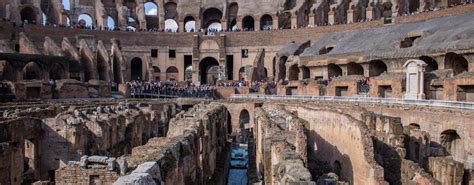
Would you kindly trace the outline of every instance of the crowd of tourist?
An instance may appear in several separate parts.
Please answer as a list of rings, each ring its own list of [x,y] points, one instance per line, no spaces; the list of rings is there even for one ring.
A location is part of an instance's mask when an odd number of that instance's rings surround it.
[[[164,82],[157,81],[156,82],[132,81],[127,83],[131,89],[131,94],[148,94],[161,95],[183,97],[188,97],[211,98],[215,98],[215,92],[214,94],[215,87],[207,85],[201,85],[197,86],[192,84],[186,83],[179,83],[170,81]]]
[[[44,26],[57,27],[76,29],[85,29],[105,31],[110,31],[133,32],[177,32],[177,29],[160,29],[156,28],[146,29],[140,29],[130,26],[126,28],[110,27],[104,27],[88,26],[78,23],[74,23],[70,25],[50,24],[44,24]],[[256,30],[252,28],[246,28],[242,29],[238,28],[230,28],[226,30],[220,29],[211,28],[209,29],[195,29],[187,30],[187,32],[202,32],[208,35],[215,35],[220,32],[233,32],[252,31]],[[294,29],[313,28],[322,26],[326,26],[331,25],[327,22],[323,22],[323,23],[311,25],[310,24],[299,26],[294,26],[290,28]],[[430,9],[417,10],[410,13],[404,13],[400,16],[407,16],[414,15],[425,12],[436,11],[440,10],[440,8],[428,8]],[[268,31],[275,30],[271,25],[266,25],[259,31]],[[38,24],[34,21],[30,22],[26,21],[21,22],[18,26],[22,26],[26,24]],[[474,0],[468,0],[461,3],[460,5],[470,4],[474,3]],[[4,21],[12,22],[11,20],[3,18],[3,22]],[[456,4],[452,4],[448,6],[451,7],[457,6]],[[365,22],[369,20],[360,20],[357,22]],[[346,24],[347,22],[345,21],[341,23],[335,23],[338,24]],[[285,29],[285,27],[276,28],[279,30]],[[13,21],[14,26],[18,25]]]

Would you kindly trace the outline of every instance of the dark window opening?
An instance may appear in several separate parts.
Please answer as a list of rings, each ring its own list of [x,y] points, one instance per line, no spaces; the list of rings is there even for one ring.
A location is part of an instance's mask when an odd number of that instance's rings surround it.
[[[158,50],[156,49],[151,49],[151,57],[156,58],[158,57]]]
[[[319,55],[323,55],[328,53],[334,49],[334,47],[330,46],[328,47],[324,47],[319,50]]]
[[[226,58],[227,75],[228,80],[233,80],[233,66],[234,64],[233,59],[233,55],[227,55]]]
[[[405,48],[412,47],[415,40],[421,37],[422,36],[415,36],[413,37],[409,37],[405,38],[402,42],[401,40],[400,48]]]
[[[176,58],[176,50],[169,50],[169,58]]]

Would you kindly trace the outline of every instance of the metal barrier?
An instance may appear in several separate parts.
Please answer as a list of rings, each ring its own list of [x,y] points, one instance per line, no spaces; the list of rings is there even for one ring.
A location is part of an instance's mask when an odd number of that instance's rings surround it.
[[[294,95],[290,96],[284,95],[266,95],[244,94],[234,94],[229,98],[234,99],[242,99],[265,100],[295,100],[318,101],[328,101],[351,102],[369,103],[382,104],[387,104],[410,105],[426,106],[439,107],[465,109],[474,110],[474,102],[445,101],[437,100],[412,100],[404,99],[386,98],[364,97],[355,97],[333,96],[314,96]]]

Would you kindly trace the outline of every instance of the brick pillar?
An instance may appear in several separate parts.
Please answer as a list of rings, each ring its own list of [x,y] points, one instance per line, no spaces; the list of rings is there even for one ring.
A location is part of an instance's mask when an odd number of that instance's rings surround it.
[[[259,31],[260,29],[260,20],[256,20],[255,19],[254,24],[255,31]]]
[[[227,31],[228,26],[227,21],[224,17],[222,20],[221,18],[221,26],[222,30]]]

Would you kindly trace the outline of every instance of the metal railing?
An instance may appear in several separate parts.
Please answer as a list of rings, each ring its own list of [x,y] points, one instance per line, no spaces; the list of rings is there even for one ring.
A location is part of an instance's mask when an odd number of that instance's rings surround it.
[[[356,97],[334,96],[315,96],[293,95],[269,95],[247,94],[234,94],[229,98],[233,99],[262,100],[294,100],[317,101],[327,101],[350,102],[368,103],[381,104],[386,104],[409,105],[425,106],[438,107],[450,108],[465,109],[474,110],[474,102],[447,101],[437,100],[412,100],[406,99],[386,98],[364,97]]]

